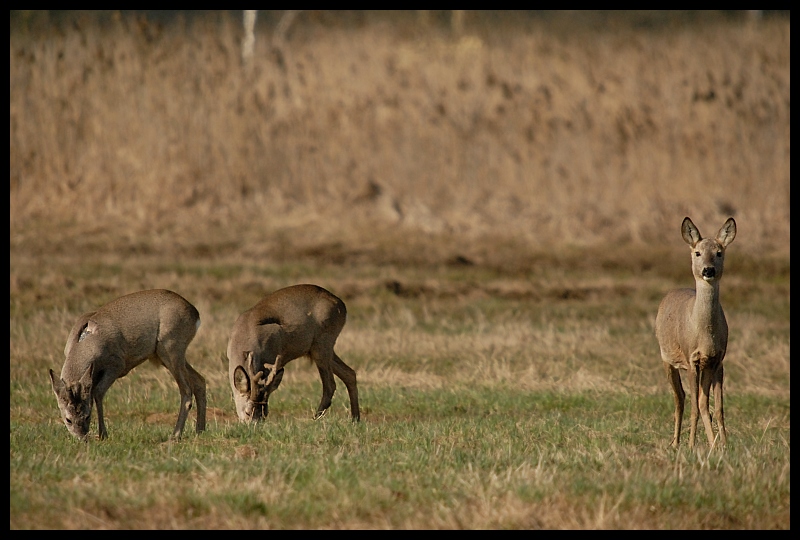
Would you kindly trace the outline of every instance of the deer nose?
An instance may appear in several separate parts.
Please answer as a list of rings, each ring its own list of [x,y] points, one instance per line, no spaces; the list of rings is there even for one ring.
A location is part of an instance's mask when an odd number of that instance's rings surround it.
[[[716,271],[714,267],[704,267],[702,271],[702,277],[707,279],[714,278],[716,274]]]
[[[268,414],[268,405],[265,403],[255,403],[249,415],[250,421],[258,421],[262,420],[266,418]]]

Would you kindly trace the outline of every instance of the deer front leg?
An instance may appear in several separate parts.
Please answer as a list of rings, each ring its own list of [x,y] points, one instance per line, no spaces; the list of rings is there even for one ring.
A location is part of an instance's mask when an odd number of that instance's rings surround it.
[[[713,377],[713,391],[715,399],[715,416],[717,417],[718,429],[720,440],[722,446],[726,445],[727,436],[724,419],[723,400],[723,386],[724,370],[721,361]]]
[[[99,439],[106,439],[108,435],[104,419],[103,399],[106,393],[118,376],[117,372],[108,368],[102,374],[100,379],[94,386],[92,394],[96,409],[97,410]]]
[[[97,411],[98,421],[98,438],[102,440],[106,439],[108,436],[106,427],[104,421],[104,417],[102,401],[103,397],[101,396],[94,396],[95,406]]]
[[[685,401],[685,393],[682,386],[679,370],[664,362],[665,368],[673,393],[675,407],[674,414],[674,434],[671,446],[677,449],[679,445],[681,427]]]
[[[714,437],[709,409],[709,397],[711,388],[713,373],[711,369],[706,368],[699,371],[699,386],[698,405],[699,411],[703,421],[704,426],[709,443],[709,447],[713,446],[714,442]]]
[[[706,437],[708,437],[708,446],[714,446],[714,432],[711,426],[711,413],[708,409],[709,396],[711,392],[711,379],[714,373],[709,369],[702,369],[698,374],[699,379],[698,384],[697,407],[700,412],[700,416],[703,420],[703,426],[706,431]]]
[[[690,427],[689,442],[690,449],[694,448],[696,437],[697,426],[699,414],[699,405],[698,398],[699,390],[698,386],[699,382],[699,374],[697,364],[693,362],[691,362],[688,371],[687,381],[689,389],[689,394],[691,402]]]

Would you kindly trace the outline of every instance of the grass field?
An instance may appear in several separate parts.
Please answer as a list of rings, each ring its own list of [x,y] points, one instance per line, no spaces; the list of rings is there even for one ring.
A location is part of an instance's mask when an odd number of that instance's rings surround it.
[[[152,261],[105,263],[108,271],[74,258],[43,273],[42,283],[62,278],[71,283],[61,295],[35,301],[30,291],[11,291],[11,528],[65,527],[474,528],[789,528],[790,503],[789,270],[767,276],[743,272],[733,244],[723,289],[732,332],[725,378],[729,441],[727,450],[709,453],[701,432],[697,452],[670,450],[672,400],[662,372],[651,325],[659,289],[679,284],[657,271],[630,286],[631,277],[618,269],[598,278],[593,271],[551,271],[541,276],[507,276],[475,269],[318,265],[314,281],[342,294],[349,306],[349,320],[336,349],[359,373],[363,422],[352,426],[341,382],[331,412],[321,421],[310,420],[321,391],[315,369],[302,359],[290,364],[281,387],[272,397],[268,423],[252,427],[238,424],[222,359],[233,320],[262,294],[285,284],[312,280],[308,267],[255,265],[239,272],[201,260],[186,260],[178,267]],[[168,442],[179,404],[177,386],[165,370],[144,365],[114,385],[105,400],[110,440],[85,444],[72,440],[61,422],[45,371],[62,365],[62,346],[74,315],[123,291],[156,285],[177,289],[198,305],[204,324],[189,350],[189,360],[208,379],[209,431],[196,437],[190,420],[181,443]],[[13,272],[25,273],[25,263],[12,257]],[[427,291],[412,295],[397,295],[397,282],[406,290]]]
[[[169,22],[108,13],[82,17],[13,12],[11,40],[10,247],[10,528],[15,529],[223,528],[532,529],[790,529],[790,396],[789,17],[751,22],[727,14],[467,14],[463,37],[436,16],[426,25],[412,13],[302,12],[291,31],[282,65],[266,46],[280,13],[260,13],[254,65],[239,65],[240,21],[219,14]],[[115,383],[105,398],[108,440],[73,441],[61,420],[46,371],[62,366],[64,344],[75,317],[123,294],[144,288],[172,288],[199,308],[202,325],[186,356],[208,383],[208,430],[196,435],[192,412],[182,441],[169,440],[180,407],[177,386],[166,371],[146,363]],[[290,364],[263,425],[239,424],[227,377],[226,344],[235,317],[276,288],[307,281],[327,288],[346,301],[349,317],[335,350],[358,374],[363,422],[351,424],[346,391],[340,381],[330,412],[318,422],[311,419],[322,391],[316,369],[304,358]],[[679,233],[686,214],[710,237],[731,214],[740,228],[727,253],[721,296],[730,327],[724,386],[728,447],[710,451],[701,430],[694,452],[685,444],[670,450],[673,404],[652,328],[658,303],[667,289],[691,286],[690,254]]]

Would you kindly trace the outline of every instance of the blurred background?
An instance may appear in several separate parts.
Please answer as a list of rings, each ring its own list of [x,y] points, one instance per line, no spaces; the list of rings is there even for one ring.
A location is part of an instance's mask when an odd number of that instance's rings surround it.
[[[630,247],[682,246],[679,224],[687,214],[709,236],[731,215],[739,222],[736,250],[788,255],[790,234],[790,18],[788,12],[704,11],[257,11],[247,17],[243,11],[10,11],[10,250],[197,254],[212,257],[290,257],[299,253],[340,260],[459,260],[500,264],[526,254],[585,248],[630,253]]]

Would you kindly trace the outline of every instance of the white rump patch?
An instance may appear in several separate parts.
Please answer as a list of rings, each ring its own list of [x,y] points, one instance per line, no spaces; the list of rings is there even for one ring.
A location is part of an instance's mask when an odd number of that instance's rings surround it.
[[[84,328],[79,336],[78,342],[80,342],[84,340],[86,336],[90,335],[92,333],[88,326],[88,325]]]

